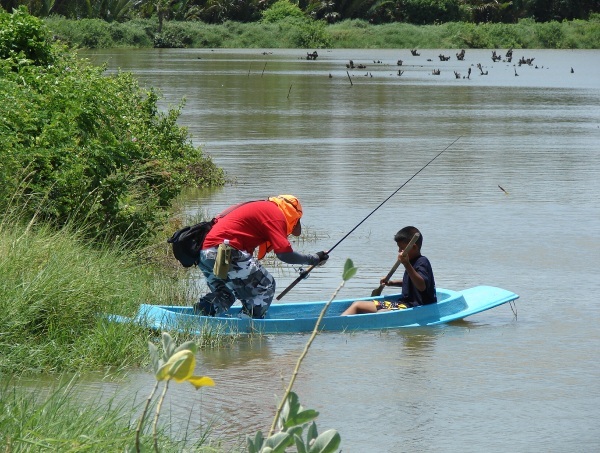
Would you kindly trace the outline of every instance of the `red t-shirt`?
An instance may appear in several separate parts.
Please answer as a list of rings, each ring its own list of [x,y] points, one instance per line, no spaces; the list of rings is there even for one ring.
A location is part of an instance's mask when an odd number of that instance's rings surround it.
[[[203,244],[203,249],[217,246],[228,239],[230,245],[237,249],[253,253],[254,249],[268,240],[272,245],[275,253],[293,252],[292,247],[287,237],[287,224],[283,213],[275,203],[268,201],[257,201],[244,204],[230,212],[218,220],[206,237]]]

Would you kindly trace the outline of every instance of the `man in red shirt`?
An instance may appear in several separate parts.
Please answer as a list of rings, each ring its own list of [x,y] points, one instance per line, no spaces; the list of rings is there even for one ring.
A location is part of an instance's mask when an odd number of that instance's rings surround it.
[[[289,235],[299,236],[301,232],[302,207],[298,199],[291,195],[280,195],[266,200],[252,201],[227,209],[218,219],[205,239],[200,254],[199,267],[203,273],[211,292],[201,297],[194,307],[197,313],[213,316],[225,313],[238,298],[243,306],[243,313],[254,318],[263,318],[272,302],[276,287],[275,280],[259,261],[268,252],[272,250],[280,260],[290,264],[320,265],[328,259],[327,253],[322,251],[310,256],[294,252],[288,239]],[[213,272],[219,244],[227,243],[232,247],[229,271],[225,279],[220,279]],[[257,247],[259,248],[257,256],[252,255]]]

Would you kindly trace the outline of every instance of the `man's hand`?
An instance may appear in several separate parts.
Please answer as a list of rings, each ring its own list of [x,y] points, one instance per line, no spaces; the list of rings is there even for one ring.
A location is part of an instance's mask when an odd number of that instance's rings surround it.
[[[316,264],[318,265],[321,265],[328,260],[329,256],[325,251],[320,251],[316,253],[316,254],[319,260],[320,261]]]

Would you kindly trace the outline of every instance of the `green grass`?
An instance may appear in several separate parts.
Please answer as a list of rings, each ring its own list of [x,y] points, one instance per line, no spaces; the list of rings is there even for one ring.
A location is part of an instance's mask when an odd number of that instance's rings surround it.
[[[0,385],[0,448],[6,452],[54,451],[67,452],[94,452],[135,451],[136,419],[142,409],[123,397],[117,402],[117,394],[107,401],[96,398],[83,404],[77,393],[76,379],[56,384],[52,389],[40,392],[36,389],[5,383]],[[167,424],[160,426],[159,437],[159,448],[161,452],[171,452],[192,451],[204,453],[212,453],[220,450],[206,446],[208,427],[196,426],[191,419],[184,438],[173,438],[169,433],[171,427]],[[145,426],[141,443],[141,451],[152,451],[153,440],[150,426]]]
[[[175,305],[190,305],[198,295],[194,280],[183,279],[186,274],[176,267],[169,268],[145,262],[148,256],[126,251],[114,244],[92,247],[81,240],[80,234],[69,225],[58,230],[43,224],[23,223],[16,214],[6,213],[0,222],[0,310],[3,314],[0,320],[0,374],[94,370],[110,367],[124,367],[139,366],[147,363],[147,340],[154,335],[138,326],[108,322],[104,316],[109,313],[130,316],[136,313],[140,303],[149,303]],[[203,334],[198,345],[221,346],[225,337],[217,333]],[[156,261],[158,256],[175,266],[168,254],[167,244],[160,242],[152,252],[152,259]],[[175,338],[180,341],[193,335],[184,333]]]

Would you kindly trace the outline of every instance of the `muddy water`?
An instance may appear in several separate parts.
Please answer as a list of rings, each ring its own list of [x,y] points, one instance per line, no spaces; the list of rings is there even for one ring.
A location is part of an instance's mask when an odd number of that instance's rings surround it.
[[[383,332],[321,334],[315,341],[294,386],[304,405],[319,411],[319,430],[334,428],[341,432],[343,452],[590,451],[600,450],[599,286],[600,282],[600,51],[515,51],[513,62],[492,62],[490,50],[467,50],[464,62],[455,61],[455,50],[421,50],[420,57],[412,57],[408,50],[320,50],[317,61],[306,61],[302,50],[191,50],[102,51],[89,54],[95,61],[107,61],[109,68],[133,71],[145,85],[161,88],[165,105],[176,105],[185,97],[181,121],[234,182],[216,191],[187,194],[186,208],[215,214],[230,204],[280,193],[295,193],[303,201],[306,237],[294,246],[307,253],[330,248],[457,137],[461,137],[336,247],[327,265],[313,272],[280,302],[327,299],[339,283],[345,258],[352,258],[359,271],[340,293],[340,298],[369,294],[395,262],[394,233],[407,224],[417,225],[424,234],[423,253],[431,259],[438,286],[457,289],[483,284],[505,287],[521,295],[514,312],[507,304],[451,326]],[[169,400],[171,415],[201,426],[211,423],[214,435],[233,448],[244,434],[269,429],[277,400],[283,392],[308,336],[292,334],[239,343],[227,350],[201,352],[199,371],[214,378],[218,386],[192,393],[186,386],[173,386]],[[152,378],[141,372],[122,385],[133,393],[151,386]],[[273,267],[281,291],[296,277],[294,268]],[[521,56],[535,59],[532,66],[515,64]],[[350,58],[366,69],[347,69]],[[450,62],[439,62],[438,54],[452,55]],[[88,386],[93,392],[105,384],[92,382]]]

